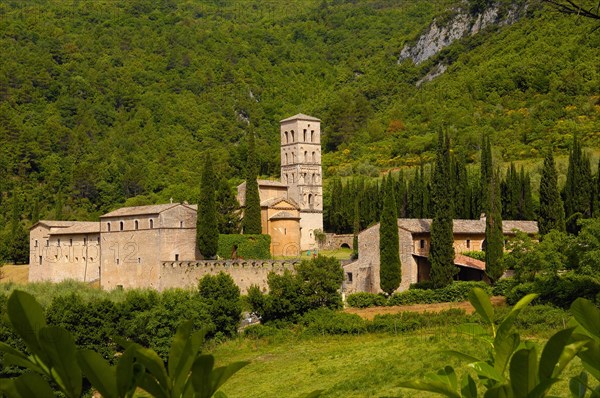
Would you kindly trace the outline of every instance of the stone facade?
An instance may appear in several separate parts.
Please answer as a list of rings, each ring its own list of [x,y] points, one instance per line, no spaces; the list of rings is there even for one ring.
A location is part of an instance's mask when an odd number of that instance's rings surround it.
[[[320,245],[319,249],[324,250],[336,250],[342,248],[353,248],[353,242],[354,234],[343,234],[325,233],[325,241]]]
[[[425,219],[398,219],[399,244],[402,278],[398,291],[407,290],[411,284],[428,280],[430,267],[427,259],[430,247],[430,230],[431,220]],[[358,237],[359,243],[359,258],[355,261],[344,266],[345,277],[344,288],[345,293],[364,292],[380,293],[379,267],[380,263],[379,240],[379,223],[359,233]],[[485,280],[485,263],[467,257],[460,254],[465,251],[479,251],[483,249],[485,238],[485,218],[478,220],[454,220],[454,247],[456,254],[455,263],[459,268],[459,278],[470,280]],[[533,235],[538,233],[537,222],[531,221],[503,221],[503,231],[505,236],[514,235],[514,231],[518,230]]]

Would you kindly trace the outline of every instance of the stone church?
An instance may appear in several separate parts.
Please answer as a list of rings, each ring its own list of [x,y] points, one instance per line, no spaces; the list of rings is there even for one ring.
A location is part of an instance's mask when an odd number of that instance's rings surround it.
[[[298,256],[302,251],[313,250],[317,248],[314,230],[323,230],[323,199],[320,133],[320,120],[314,117],[302,114],[298,114],[280,121],[281,159],[281,174],[280,181],[258,180],[259,192],[261,204],[262,233],[271,235],[271,255],[276,256]],[[245,202],[246,182],[238,186],[238,200],[243,207]]]
[[[196,249],[196,232],[197,206],[184,203],[165,204],[119,208],[101,216],[98,222],[56,221],[41,220],[30,228],[30,282],[47,281],[57,282],[68,279],[90,282],[98,281],[104,289],[150,287],[160,290],[171,287],[185,287],[197,283],[197,279],[207,273],[216,273],[222,270],[231,274],[238,285],[246,289],[251,283],[266,287],[266,278],[270,271],[282,272],[288,264],[275,261],[252,264],[244,262],[214,262],[198,260],[199,254]],[[281,121],[280,128],[281,152],[281,181],[258,180],[261,203],[262,233],[271,235],[271,255],[298,257],[301,251],[317,248],[314,230],[323,229],[323,203],[320,134],[320,120],[310,116],[299,114]],[[245,182],[238,187],[238,198],[243,207],[245,195]]]

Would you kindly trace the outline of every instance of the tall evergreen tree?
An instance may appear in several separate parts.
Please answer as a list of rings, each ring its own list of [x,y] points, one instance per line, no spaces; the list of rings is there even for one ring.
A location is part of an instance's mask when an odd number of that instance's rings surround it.
[[[489,203],[488,197],[489,193],[489,189],[492,178],[493,171],[491,146],[488,134],[483,134],[482,137],[481,153],[480,172],[479,195],[478,194],[479,202],[479,212],[488,212],[487,206]]]
[[[379,239],[380,255],[380,286],[383,291],[389,295],[393,293],[400,285],[401,279],[401,266],[399,254],[399,240],[397,218],[397,209],[395,201],[393,182],[391,176],[383,181],[384,200],[380,223],[380,235]]]
[[[534,220],[535,216],[534,211],[533,201],[531,189],[531,181],[530,174],[525,172],[523,165],[521,168],[521,204],[519,216],[519,219],[526,220]]]
[[[577,135],[574,135],[573,143],[569,158],[569,162],[565,186],[563,192],[563,196],[567,230],[572,233],[578,233],[579,229],[577,220],[582,217],[589,217],[591,209],[590,203],[592,195],[591,190],[591,171],[589,159],[583,151]]]
[[[502,227],[502,209],[500,187],[500,170],[493,174],[488,189],[489,189],[487,197],[488,203],[487,205],[485,238],[486,246],[485,251],[486,273],[492,282],[496,282],[504,272],[502,262],[504,243],[504,239]]]
[[[352,257],[357,260],[358,257],[358,235],[360,231],[360,220],[359,199],[357,195],[354,202],[354,211],[353,234],[353,252]]]
[[[215,200],[217,209],[217,220],[219,233],[224,234],[235,234],[239,233],[240,226],[239,205],[235,195],[228,182],[225,178],[221,176],[218,182],[218,186],[216,192],[216,196]]]
[[[22,200],[23,200],[21,192],[17,191],[13,194],[12,201],[12,207],[10,225],[10,235],[7,240],[5,249],[6,251],[5,258],[16,264],[24,264],[28,262],[28,257],[29,241],[26,229],[24,227],[21,221],[21,216],[23,208]]]
[[[256,153],[254,133],[250,132],[248,134],[248,149],[246,165],[246,181],[245,204],[244,214],[242,222],[243,230],[244,234],[262,234],[260,199],[257,178],[258,174],[259,164]]]
[[[437,288],[443,287],[451,283],[454,276],[458,271],[454,264],[454,252],[452,195],[452,191],[450,173],[450,152],[449,139],[440,131],[438,139],[438,145],[435,165],[433,177],[433,190],[432,194],[434,215],[431,226],[431,245],[429,255],[429,260],[431,264],[431,270],[430,274],[433,285]]]
[[[593,206],[593,213],[594,217],[600,217],[600,160],[599,158],[598,165],[596,178],[595,189],[595,198]]]
[[[197,246],[202,256],[207,259],[214,258],[217,252],[218,248],[219,233],[217,221],[215,194],[216,182],[210,153],[207,153],[201,178],[200,197],[197,215],[197,234],[196,238]]]
[[[538,222],[540,235],[544,235],[552,230],[565,231],[565,215],[563,205],[558,188],[558,177],[553,157],[552,150],[548,150],[544,160],[539,190],[540,202],[539,215]]]

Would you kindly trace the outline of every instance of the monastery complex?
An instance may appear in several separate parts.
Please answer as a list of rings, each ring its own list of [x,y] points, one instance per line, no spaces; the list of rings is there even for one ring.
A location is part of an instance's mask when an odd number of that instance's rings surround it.
[[[197,206],[184,203],[175,203],[121,208],[101,216],[99,222],[55,221],[40,220],[30,230],[30,282],[48,281],[57,282],[68,279],[89,282],[98,282],[103,289],[126,288],[153,288],[159,290],[178,287],[182,288],[195,287],[202,275],[228,272],[244,294],[252,284],[267,290],[267,277],[270,272],[282,273],[287,269],[292,270],[303,252],[317,250],[315,231],[323,231],[323,202],[320,119],[301,114],[280,121],[281,176],[279,181],[258,180],[261,207],[262,233],[271,236],[271,256],[276,257],[288,257],[296,260],[203,260],[196,248]],[[412,283],[428,280],[430,268],[428,260],[431,219],[398,219],[402,280],[399,290],[407,290]],[[379,223],[359,233],[359,259],[344,265],[345,279],[343,289],[346,293],[363,291],[376,293],[381,291],[379,287]],[[485,218],[478,220],[454,220],[455,265],[459,268],[458,278],[464,280],[485,280],[485,263],[459,254],[465,251],[481,251],[485,245]],[[517,229],[533,236],[537,233],[537,223],[532,221],[503,221],[504,235],[513,235]],[[328,234],[327,244],[336,248],[351,245],[352,237]],[[245,203],[246,182],[237,187],[237,197],[242,209]]]

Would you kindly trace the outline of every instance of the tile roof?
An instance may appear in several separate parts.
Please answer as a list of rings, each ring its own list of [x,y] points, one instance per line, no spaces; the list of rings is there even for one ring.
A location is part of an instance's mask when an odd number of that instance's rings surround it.
[[[320,122],[321,120],[317,118],[307,115],[300,113],[295,115],[281,120],[280,123],[289,121],[298,120],[315,121]]]
[[[272,207],[284,201],[290,204],[294,208],[299,210],[299,206],[293,199],[282,197],[276,197],[278,198],[273,198],[262,201],[260,204],[261,207]]]
[[[192,205],[177,203],[171,203],[167,204],[163,204],[143,206],[128,207],[120,208],[108,213],[101,216],[101,218],[118,217],[138,215],[146,215],[157,214],[161,213],[166,210],[170,209],[177,206],[184,206],[194,210],[197,209],[197,205]]]
[[[457,253],[455,253],[454,263],[456,266],[463,267],[471,268],[483,271],[485,271],[485,262]],[[427,258],[429,256],[416,253],[411,254],[417,257]]]
[[[100,222],[76,222],[71,226],[63,228],[52,228],[49,235],[60,235],[83,234],[94,234],[100,232]]]
[[[456,219],[453,222],[453,232],[458,234],[463,233],[485,233],[485,219],[474,220]],[[413,233],[429,233],[432,220],[430,219],[398,219],[398,227]],[[506,220],[503,223],[503,234],[511,234],[514,228],[526,233],[533,234],[538,233],[537,221],[528,221]]]
[[[44,220],[40,220],[31,227],[32,228],[33,228],[40,224],[46,226],[50,228],[64,228],[69,227],[76,223],[76,221],[64,221]]]
[[[265,186],[278,187],[287,188],[287,185],[277,180],[271,180],[257,179],[257,182],[259,186]],[[241,188],[245,189],[246,185],[246,181],[245,181],[238,185],[238,188]]]
[[[300,217],[292,214],[288,212],[284,211],[282,211],[270,217],[270,220],[283,219],[300,219]]]

